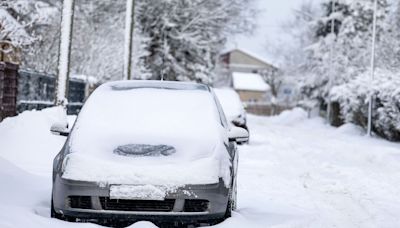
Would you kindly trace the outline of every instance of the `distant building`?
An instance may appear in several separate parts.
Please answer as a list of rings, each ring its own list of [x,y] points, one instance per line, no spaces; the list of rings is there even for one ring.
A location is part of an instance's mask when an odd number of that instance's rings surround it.
[[[261,57],[241,49],[232,49],[221,54],[219,60],[219,64],[216,71],[218,76],[214,84],[215,87],[228,86],[233,88],[239,95],[246,108],[247,112],[259,115],[276,115],[287,109],[292,107],[296,99],[296,83],[283,79],[282,71]]]
[[[274,71],[278,69],[274,66],[262,58],[243,50],[239,49],[235,49],[225,52],[220,55],[220,61],[225,69],[227,69],[232,72],[255,73],[260,73],[266,71]]]
[[[262,76],[263,75],[279,71],[278,69],[260,57],[256,55],[240,49],[234,49],[229,51],[225,52],[220,55],[220,64],[227,79],[227,83],[235,89],[239,94],[243,102],[248,103],[261,103],[270,102],[271,92],[271,88],[265,81]]]
[[[270,87],[263,79],[260,74],[250,73],[233,72],[232,75],[233,87],[239,95],[242,102],[247,103],[258,103],[266,101],[267,97],[270,92]]]

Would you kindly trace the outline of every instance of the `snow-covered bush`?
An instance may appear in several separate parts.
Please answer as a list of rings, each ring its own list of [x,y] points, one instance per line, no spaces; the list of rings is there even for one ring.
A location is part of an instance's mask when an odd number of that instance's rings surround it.
[[[400,140],[400,74],[382,70],[377,70],[371,87],[370,78],[370,73],[367,71],[348,83],[333,88],[330,94],[332,101],[339,102],[341,109],[341,114],[344,121],[348,123],[353,123],[366,128],[368,123],[368,107],[369,97],[372,92],[373,96],[373,129],[377,134],[390,140]]]

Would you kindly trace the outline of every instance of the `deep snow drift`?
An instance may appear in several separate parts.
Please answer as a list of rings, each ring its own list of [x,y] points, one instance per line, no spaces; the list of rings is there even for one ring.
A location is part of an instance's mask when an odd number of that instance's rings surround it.
[[[360,129],[352,125],[347,125],[337,129],[326,126],[320,118],[308,119],[304,111],[297,109],[272,118],[249,116],[249,124],[252,139],[250,145],[240,146],[240,157],[238,187],[238,210],[232,218],[215,227],[221,228],[244,227],[315,227],[350,227],[400,227],[400,145],[374,138],[365,137]],[[49,218],[51,183],[51,160],[61,147],[64,138],[50,135],[48,129],[55,114],[51,109],[38,112],[28,112],[0,123],[0,179],[2,188],[0,188],[0,228],[22,227],[47,228],[54,227],[98,227],[97,225],[68,223]],[[155,226],[147,222],[141,222],[131,226],[137,228],[149,228]],[[22,145],[27,145],[28,152],[23,151]]]
[[[36,174],[42,174],[47,175],[51,169],[53,158],[58,153],[65,141],[65,138],[52,135],[49,129],[53,123],[66,121],[66,117],[62,109],[56,108],[50,108],[42,111],[30,111],[22,113],[17,117],[4,119],[4,121],[0,123],[0,157],[4,158],[23,169]]]

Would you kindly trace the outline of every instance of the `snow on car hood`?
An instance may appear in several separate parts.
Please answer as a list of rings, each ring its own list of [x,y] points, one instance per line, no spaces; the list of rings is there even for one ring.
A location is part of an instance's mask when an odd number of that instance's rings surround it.
[[[69,141],[70,153],[65,160],[65,168],[63,178],[76,180],[91,181],[113,184],[146,184],[179,186],[189,184],[204,184],[217,183],[221,177],[229,184],[229,170],[230,164],[229,155],[225,145],[227,141],[226,133],[220,122],[218,113],[212,96],[208,91],[153,88],[118,87],[119,83],[107,83],[95,91],[86,103],[79,116],[73,130]]]

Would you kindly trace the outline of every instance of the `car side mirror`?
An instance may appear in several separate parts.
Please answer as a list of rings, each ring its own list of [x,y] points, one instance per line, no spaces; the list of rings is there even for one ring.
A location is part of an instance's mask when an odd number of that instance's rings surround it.
[[[50,130],[52,134],[62,136],[68,136],[70,132],[68,128],[68,125],[67,125],[60,123],[56,123],[52,125]]]
[[[238,143],[244,143],[248,142],[249,138],[249,133],[246,129],[239,127],[232,126],[228,134],[229,140],[230,141],[234,141]]]
[[[232,120],[231,122],[236,126],[240,126],[245,124],[243,119],[238,117],[238,118]]]

